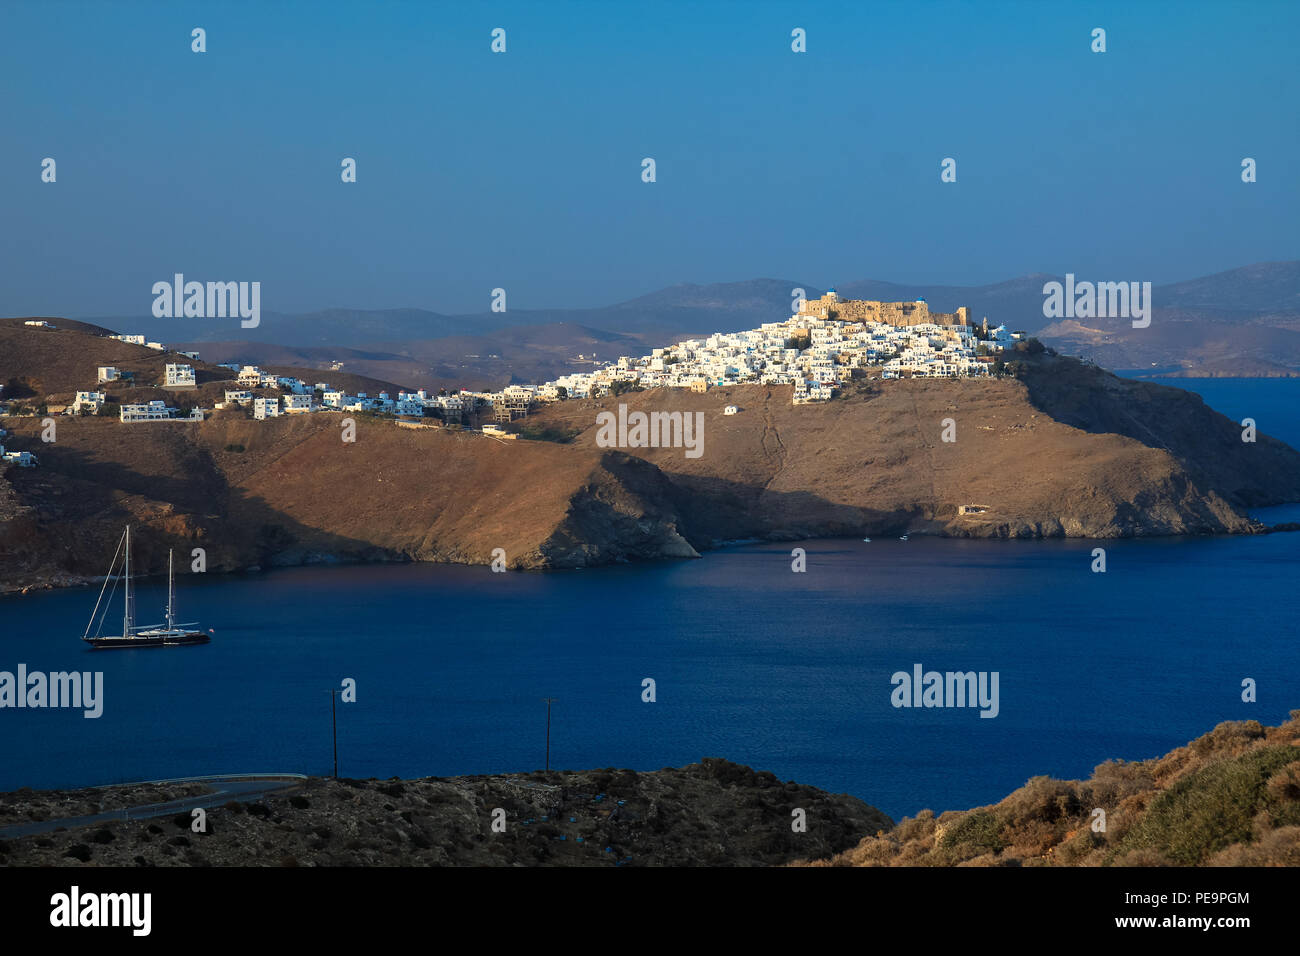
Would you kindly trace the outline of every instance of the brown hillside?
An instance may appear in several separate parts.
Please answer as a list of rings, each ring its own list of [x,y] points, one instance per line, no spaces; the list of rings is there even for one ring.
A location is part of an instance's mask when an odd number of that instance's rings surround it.
[[[75,582],[101,574],[125,522],[143,523],[138,566],[161,570],[167,546],[207,548],[209,570],[340,560],[417,560],[488,563],[501,547],[511,568],[571,567],[625,560],[688,557],[725,540],[921,532],[958,536],[1117,536],[1262,532],[1241,509],[1300,499],[1300,454],[1267,436],[1244,445],[1237,425],[1181,390],[1124,380],[1071,360],[1024,354],[1019,379],[866,381],[829,403],[792,406],[790,389],[747,386],[698,393],[664,389],[602,400],[555,403],[528,418],[530,434],[577,436],[567,443],[499,440],[468,432],[400,429],[390,421],[356,415],[356,443],[341,442],[338,412],[255,422],[236,409],[197,423],[122,423],[110,418],[59,418],[56,442],[43,444],[39,417],[5,418],[8,447],[36,452],[40,467],[0,470],[0,589]],[[96,349],[129,349],[117,363],[159,373],[166,355],[81,333],[0,327],[0,334],[22,343],[22,362],[0,352],[1,368],[43,385],[97,363]],[[703,456],[687,459],[682,448],[607,450],[596,445],[596,414],[623,404],[634,410],[703,413]],[[941,441],[945,418],[955,422],[956,442]],[[200,387],[201,394],[225,389],[219,380]],[[142,384],[135,394],[162,394]]]
[[[423,560],[487,564],[500,547],[510,567],[563,567],[633,559],[697,556],[679,533],[664,479],[652,466],[616,452],[579,451],[548,443],[504,442],[466,432],[399,429],[390,421],[356,417],[356,443],[343,443],[338,412],[256,421],[225,413],[202,423],[161,422],[126,425],[106,418],[72,418],[59,422],[56,443],[41,444],[36,419],[7,419],[19,443],[38,452],[38,469],[9,468],[0,481],[12,494],[0,506],[0,586],[10,589],[48,582],[69,583],[102,574],[125,522],[141,526],[135,557],[142,572],[163,570],[168,547],[205,547],[209,571],[339,560]]]
[[[703,547],[713,540],[750,536],[807,536],[922,531],[959,536],[1116,536],[1244,532],[1257,528],[1238,508],[1300,499],[1300,453],[1263,435],[1255,445],[1240,442],[1240,428],[1187,392],[1123,380],[1073,361],[1045,358],[1018,380],[904,380],[875,382],[852,395],[824,404],[792,406],[790,387],[742,386],[696,394],[681,390],[656,390],[554,405],[530,419],[530,425],[581,431],[573,445],[596,448],[596,415],[603,410],[704,412],[704,455],[689,460],[682,449],[628,449],[658,466],[686,493],[679,504]],[[956,423],[956,442],[942,442],[943,421],[950,418]],[[985,507],[984,513],[958,514],[962,506]],[[726,404],[738,405],[738,415],[723,416]]]

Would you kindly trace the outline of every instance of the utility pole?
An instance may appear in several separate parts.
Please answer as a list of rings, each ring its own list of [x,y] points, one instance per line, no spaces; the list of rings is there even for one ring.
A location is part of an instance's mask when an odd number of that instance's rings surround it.
[[[333,731],[333,776],[335,780],[338,777],[337,750],[337,732],[336,709],[336,697],[342,690],[329,690],[331,697],[331,712]]]
[[[542,698],[547,704],[546,750],[546,759],[545,768],[549,773],[549,758],[550,738],[551,716],[551,705],[557,698]]]

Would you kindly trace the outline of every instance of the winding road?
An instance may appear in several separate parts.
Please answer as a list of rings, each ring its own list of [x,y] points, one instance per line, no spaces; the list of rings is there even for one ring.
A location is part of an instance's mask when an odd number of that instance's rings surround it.
[[[148,804],[102,812],[97,814],[37,821],[0,827],[0,839],[12,839],[47,832],[61,828],[71,828],[104,823],[147,819],[187,812],[197,808],[212,809],[234,799],[247,800],[299,787],[308,777],[300,774],[280,773],[193,777],[119,784],[111,786],[170,785],[186,783],[203,783],[213,789],[209,792],[162,803]]]

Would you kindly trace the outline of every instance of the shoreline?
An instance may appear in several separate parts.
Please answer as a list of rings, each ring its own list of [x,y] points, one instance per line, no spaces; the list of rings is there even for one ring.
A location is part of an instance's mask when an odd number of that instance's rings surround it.
[[[1133,534],[1102,538],[1062,534],[1006,535],[951,534],[924,529],[905,529],[901,532],[911,537],[953,540],[1040,542],[1055,541],[1114,541],[1234,538],[1300,532],[1300,521],[1265,523],[1246,515],[1253,523],[1248,530],[1165,535]],[[695,559],[668,555],[633,560],[611,561],[576,566],[556,564],[548,566],[508,568],[511,573],[534,573],[563,572],[702,559],[708,554],[753,544],[792,544],[816,540],[861,541],[859,535],[814,534],[790,537],[780,533],[764,537],[750,537],[713,542],[704,546]],[[491,562],[425,560],[401,554],[388,558],[355,559],[333,554],[320,559],[271,563],[269,567],[255,565],[244,568],[204,572],[205,578],[225,579],[266,573],[271,570],[316,567],[357,567],[371,565],[439,565],[449,567],[490,567]],[[24,584],[0,583],[0,600],[37,593],[98,587],[104,583],[105,575],[78,575],[67,573],[50,579]],[[166,578],[166,571],[134,575],[132,581],[147,582]],[[899,536],[894,529],[864,533],[865,537],[879,537],[883,542]],[[1267,508],[1300,506],[1300,502],[1284,502]]]

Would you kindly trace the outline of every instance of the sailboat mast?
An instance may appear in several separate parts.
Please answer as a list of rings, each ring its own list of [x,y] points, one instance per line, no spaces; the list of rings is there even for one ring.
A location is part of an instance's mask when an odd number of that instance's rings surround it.
[[[132,621],[131,594],[130,587],[130,530],[128,525],[126,531],[125,566],[124,570],[125,586],[123,637],[129,637]]]
[[[173,611],[174,589],[174,549],[169,549],[169,581],[167,611],[167,627],[170,631],[173,627],[174,614]]]

